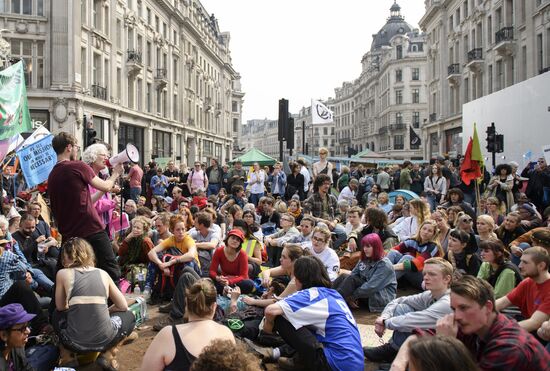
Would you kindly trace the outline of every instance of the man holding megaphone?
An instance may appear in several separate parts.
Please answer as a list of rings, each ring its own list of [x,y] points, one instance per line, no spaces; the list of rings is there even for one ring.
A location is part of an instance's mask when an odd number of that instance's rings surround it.
[[[112,174],[107,180],[103,180],[96,175],[90,166],[81,161],[77,161],[78,155],[81,148],[74,136],[66,132],[61,132],[52,139],[52,146],[57,155],[57,162],[50,174],[48,180],[48,189],[50,197],[51,208],[64,242],[74,237],[80,237],[85,239],[92,245],[97,261],[97,267],[106,271],[116,283],[120,277],[120,269],[116,261],[112,247],[104,226],[91,200],[89,185],[100,191],[109,192],[113,189],[116,180],[123,172],[123,160],[113,165],[113,158],[125,157],[120,154],[111,158]],[[63,253],[58,256],[62,257]]]

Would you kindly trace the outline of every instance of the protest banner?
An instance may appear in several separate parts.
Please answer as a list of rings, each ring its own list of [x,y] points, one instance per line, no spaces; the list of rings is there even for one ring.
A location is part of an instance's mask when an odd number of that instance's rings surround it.
[[[28,106],[23,66],[23,62],[20,61],[0,72],[0,140],[11,138],[20,133],[32,130],[32,123]]]
[[[19,158],[21,167],[28,187],[31,188],[47,180],[48,176],[55,165],[57,160],[56,154],[52,146],[53,135],[49,135],[21,149],[16,152]]]

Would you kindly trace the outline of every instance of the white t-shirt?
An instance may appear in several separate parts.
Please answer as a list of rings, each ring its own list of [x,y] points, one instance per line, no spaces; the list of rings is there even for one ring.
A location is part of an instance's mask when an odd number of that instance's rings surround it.
[[[334,281],[338,276],[340,268],[340,262],[338,257],[335,251],[328,247],[325,248],[321,253],[317,253],[311,246],[310,251],[314,257],[315,256],[320,259],[323,264],[326,268],[331,281]]]
[[[309,171],[306,166],[301,166],[300,172],[304,177],[304,192],[308,192],[309,188],[309,183],[311,179],[311,177]]]
[[[260,194],[264,192],[264,183],[266,178],[265,176],[265,172],[261,169],[260,168],[259,172],[254,172],[250,173],[250,177],[249,181],[251,185],[250,186],[250,193],[253,194]]]
[[[349,186],[346,186],[341,192],[338,197],[338,202],[342,201],[343,200],[347,201],[350,206],[351,206],[354,199],[355,199],[355,195],[353,191],[351,190]]]

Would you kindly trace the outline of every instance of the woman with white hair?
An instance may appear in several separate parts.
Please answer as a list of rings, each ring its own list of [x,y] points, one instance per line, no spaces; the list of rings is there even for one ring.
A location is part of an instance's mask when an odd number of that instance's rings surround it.
[[[112,198],[110,193],[97,190],[89,185],[92,201],[99,215],[106,227],[107,232],[112,239],[114,233],[111,233],[111,226],[110,224],[113,217],[112,215],[117,204],[117,200]],[[100,176],[106,172],[108,175],[107,162],[109,155],[109,151],[106,145],[102,143],[98,143],[90,145],[86,148],[82,155],[82,160],[91,167],[96,175]],[[115,193],[120,192],[120,189],[116,184],[111,191]]]

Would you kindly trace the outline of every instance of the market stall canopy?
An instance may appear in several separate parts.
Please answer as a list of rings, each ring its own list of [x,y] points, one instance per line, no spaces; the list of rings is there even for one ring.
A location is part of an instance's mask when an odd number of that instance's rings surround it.
[[[252,148],[242,155],[229,162],[234,163],[237,161],[241,161],[244,166],[250,166],[257,162],[258,164],[263,166],[268,165],[274,165],[277,161],[277,160],[267,155],[260,150],[256,148]]]
[[[357,158],[383,158],[383,156],[369,149],[366,149],[351,157],[352,159]]]

